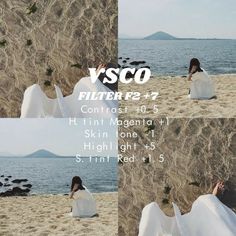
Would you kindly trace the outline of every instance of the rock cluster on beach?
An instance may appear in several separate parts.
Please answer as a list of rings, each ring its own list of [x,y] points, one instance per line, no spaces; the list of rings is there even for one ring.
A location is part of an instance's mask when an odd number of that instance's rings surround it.
[[[131,60],[131,58],[127,57],[119,57],[119,62],[118,67],[123,69],[128,68],[135,68],[135,73],[133,74],[130,72],[129,71],[126,75],[126,78],[133,78],[135,74],[139,68],[146,68],[150,69],[150,66],[146,65],[146,61],[135,60]],[[142,75],[144,75],[143,73]]]
[[[0,26],[0,117],[20,117],[20,109],[25,89],[34,83],[38,83],[47,95],[51,98],[55,98],[55,90],[53,85],[56,84],[62,89],[63,95],[67,95],[71,94],[75,85],[81,77],[88,74],[88,67],[95,67],[100,63],[106,63],[112,61],[116,61],[117,57],[117,1],[113,0],[107,0],[93,1],[87,0],[75,1],[71,0],[65,1],[58,0],[54,1],[16,1],[0,0],[1,17]]]
[[[182,213],[190,211],[192,204],[200,195],[212,192],[213,186],[219,179],[225,181],[226,189],[221,201],[232,209],[236,211],[236,162],[235,158],[236,154],[236,123],[235,119],[199,119],[169,119],[169,126],[165,125],[160,126],[160,119],[155,119],[155,124],[149,127],[135,126],[127,129],[120,127],[120,131],[136,131],[139,137],[134,140],[127,138],[125,140],[119,139],[119,144],[126,142],[137,142],[137,151],[126,151],[125,156],[132,156],[133,154],[138,158],[133,162],[122,163],[119,166],[119,235],[138,235],[138,227],[143,207],[153,201],[157,202],[162,210],[169,216],[173,215],[172,202],[176,203],[179,207]],[[156,147],[155,151],[147,150],[143,145],[152,143],[153,141]],[[164,154],[165,160],[163,163],[158,162],[160,154]],[[156,134],[152,138],[152,129]],[[147,154],[151,154],[151,159]]]
[[[31,191],[32,185],[28,183],[28,179],[12,179],[12,176],[10,176],[0,175],[0,197],[19,196],[27,196],[30,191]]]

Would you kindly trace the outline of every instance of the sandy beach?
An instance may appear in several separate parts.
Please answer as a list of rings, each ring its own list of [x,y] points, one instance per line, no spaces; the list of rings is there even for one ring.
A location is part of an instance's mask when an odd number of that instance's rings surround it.
[[[187,79],[180,76],[172,77],[165,76],[151,78],[146,84],[140,85],[133,83],[129,85],[120,83],[119,86],[119,91],[125,92],[136,91],[141,92],[143,96],[148,92],[159,92],[159,96],[154,102],[150,99],[141,99],[138,103],[139,106],[146,105],[148,111],[144,114],[136,112],[137,106],[134,106],[135,102],[131,100],[119,102],[122,109],[126,106],[130,109],[128,113],[120,114],[120,118],[127,118],[128,115],[132,118],[148,118],[154,118],[162,116],[177,118],[194,118],[198,117],[215,118],[221,117],[228,118],[236,117],[235,101],[236,101],[236,74],[226,74],[224,75],[215,75],[211,76],[215,84],[216,93],[217,99],[207,100],[191,100],[187,97],[191,82],[187,81]],[[159,112],[155,115],[152,109],[154,105],[158,105]]]
[[[54,195],[31,196],[25,197],[9,197],[1,198],[0,209],[0,235],[8,236],[12,235],[16,236],[31,235],[38,235],[42,236],[55,235],[63,236],[69,235],[92,236],[96,235],[100,236],[108,235],[110,236],[117,235],[118,224],[117,193],[101,193],[97,194],[94,194],[97,204],[97,210],[100,217],[96,217],[87,219],[71,218],[68,214],[70,211],[71,201],[68,196]]]

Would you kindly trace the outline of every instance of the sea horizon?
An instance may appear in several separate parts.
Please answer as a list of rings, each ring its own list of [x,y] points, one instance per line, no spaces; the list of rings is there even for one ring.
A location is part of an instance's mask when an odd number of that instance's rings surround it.
[[[191,40],[187,39],[159,40],[131,39],[119,39],[118,42],[119,45],[118,58],[122,57],[123,58],[118,60],[120,65],[130,67],[130,62],[135,61],[145,61],[145,64],[141,64],[140,67],[145,66],[149,66],[153,76],[187,76],[189,64],[191,58],[195,57],[199,59],[201,63],[201,67],[207,71],[209,75],[232,74],[236,74],[236,56],[233,52],[236,45],[236,39],[195,39]],[[129,57],[129,60],[125,59]],[[122,62],[126,60],[126,63]]]
[[[19,186],[16,184],[12,184],[12,180],[17,179],[27,179],[26,184],[31,184],[32,186],[30,194],[64,194],[70,192],[70,187],[73,176],[80,176],[83,181],[83,183],[92,193],[109,192],[114,192],[118,190],[117,179],[117,169],[118,163],[116,158],[110,158],[109,161],[102,162],[90,161],[85,157],[78,163],[75,158],[56,158],[46,157],[42,158],[12,157],[1,157],[0,174],[0,182],[9,184],[12,186],[3,187],[5,186],[0,187],[0,192],[3,192],[12,187]],[[4,178],[8,178],[7,182]],[[9,179],[8,176],[12,176]]]

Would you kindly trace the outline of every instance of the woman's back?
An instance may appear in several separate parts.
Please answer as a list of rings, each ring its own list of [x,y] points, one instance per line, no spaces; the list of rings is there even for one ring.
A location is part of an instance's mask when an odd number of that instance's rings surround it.
[[[72,216],[75,217],[91,217],[95,215],[96,213],[96,204],[94,199],[91,193],[86,189],[82,190],[78,190],[74,193],[73,198],[74,199],[72,205]]]
[[[208,99],[212,98],[215,94],[213,81],[211,79],[206,72],[206,71],[203,70],[202,72],[197,72],[192,75],[192,82],[190,90],[190,98],[193,99]]]

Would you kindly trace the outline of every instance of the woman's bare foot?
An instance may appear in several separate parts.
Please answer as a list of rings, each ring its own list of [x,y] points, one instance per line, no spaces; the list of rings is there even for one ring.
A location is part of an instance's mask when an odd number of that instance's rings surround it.
[[[223,193],[224,189],[225,185],[224,187],[224,182],[222,181],[218,181],[213,190],[212,194],[216,196],[221,193]]]

